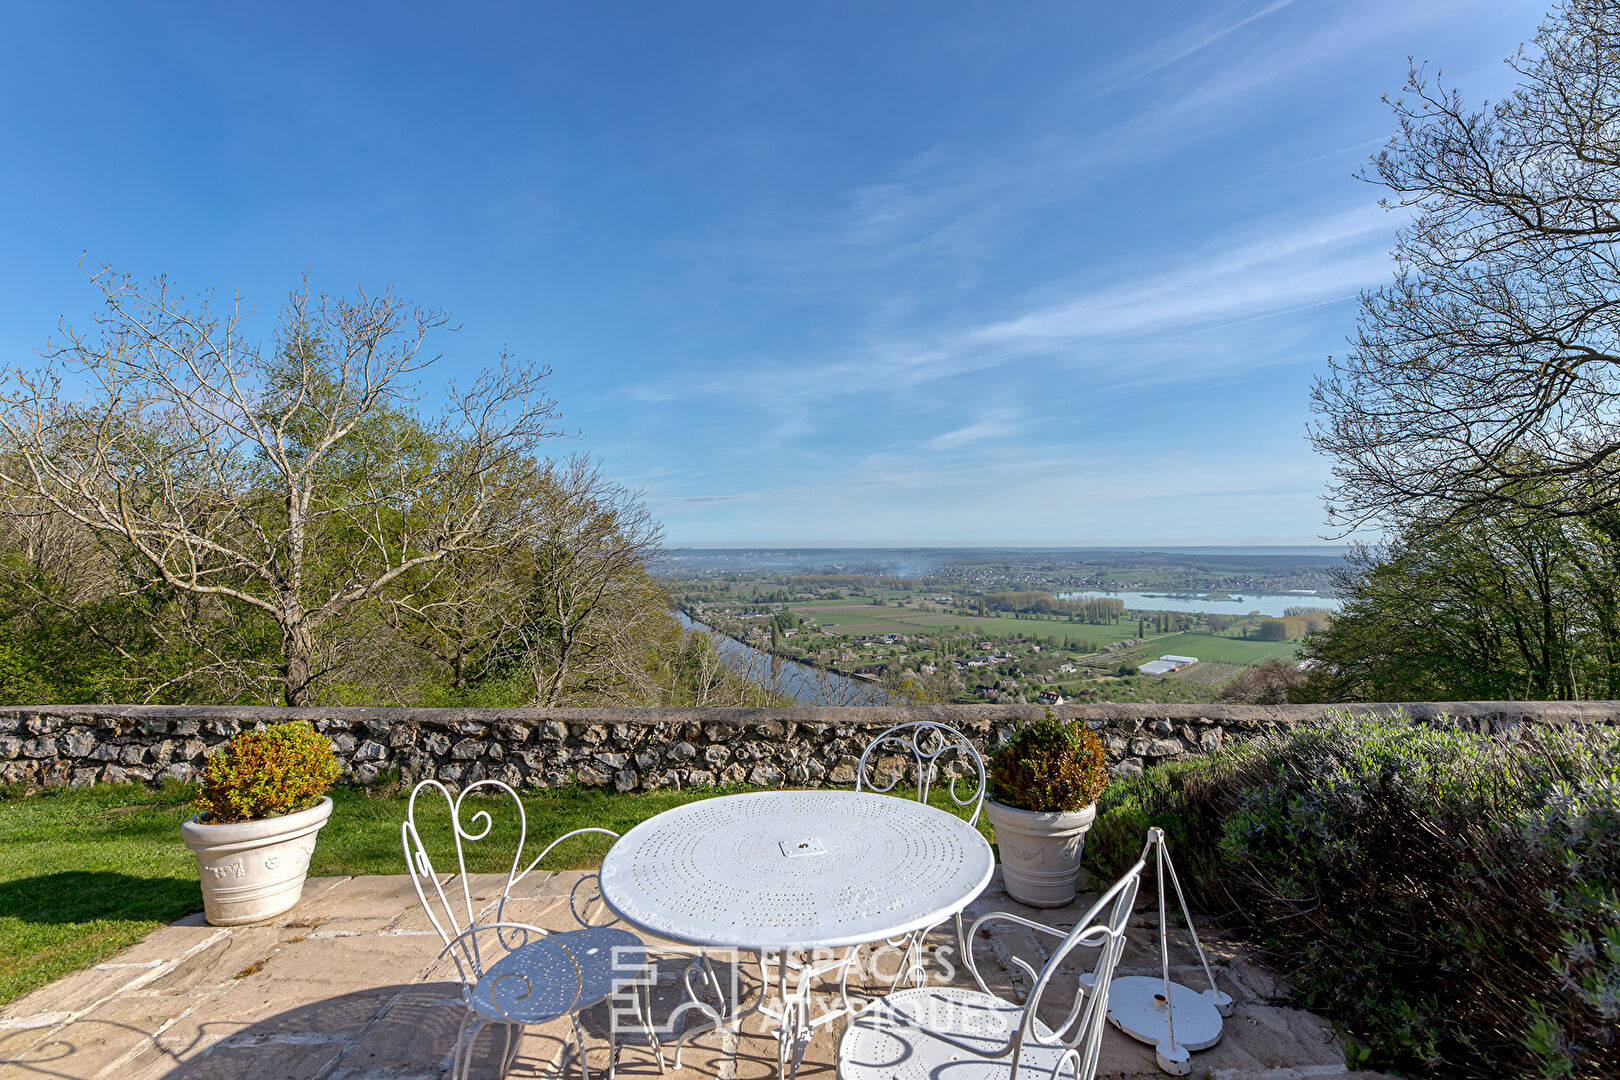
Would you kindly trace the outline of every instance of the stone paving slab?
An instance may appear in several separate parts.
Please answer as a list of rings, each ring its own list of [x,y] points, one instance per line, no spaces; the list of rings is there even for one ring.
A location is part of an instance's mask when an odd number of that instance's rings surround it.
[[[436,1080],[446,1074],[463,1014],[455,965],[439,958],[442,944],[421,908],[408,876],[311,878],[299,907],[269,923],[237,928],[211,928],[194,916],[162,929],[103,964],[59,979],[0,1009],[0,1080]],[[1286,984],[1231,943],[1216,937],[1205,941],[1219,984],[1237,1002],[1219,1045],[1193,1055],[1194,1075],[1220,1080],[1298,1080],[1345,1075],[1344,1057],[1327,1021],[1277,1002]],[[617,1071],[631,1080],[663,1075],[672,1080],[770,1080],[777,1074],[776,1045],[763,1018],[755,1017],[738,1033],[716,1031],[687,1042],[677,1074],[673,1032],[662,1035],[670,1070],[662,1075],[651,1042],[639,1035],[625,1038]],[[1015,957],[1039,969],[1058,939],[999,922],[974,946],[981,973],[997,994],[1020,997],[1029,980],[1011,960]],[[568,899],[581,873],[533,874],[508,902],[507,918],[555,929],[573,928]],[[577,1077],[572,1026],[560,1021],[527,1029],[512,1077]],[[654,939],[655,980],[649,990],[657,1019],[674,1016],[686,1000],[683,980],[692,951]],[[1061,929],[1072,928],[1094,893],[1068,907],[1043,911],[1018,905],[1005,895],[998,877],[966,913],[969,920],[992,910],[1012,912]],[[1151,1049],[1108,1029],[1099,1077],[1160,1077]],[[1140,904],[1120,973],[1157,975],[1159,964],[1153,897]],[[463,885],[484,918],[492,918],[505,874],[441,878],[445,893],[460,903]],[[839,1020],[818,1031],[799,1072],[807,1080],[834,1080]],[[604,1004],[581,1017],[592,1075],[605,1076],[610,1013]],[[1172,977],[1198,989],[1204,976],[1184,929],[1169,933]],[[474,1076],[493,1076],[503,1042],[493,1030],[475,1044]],[[735,968],[737,992],[758,992],[758,966]],[[868,973],[851,981],[856,994],[880,994],[884,978]],[[930,944],[953,946],[954,926],[937,929]],[[955,984],[972,985],[968,971],[953,958]],[[1074,991],[1067,971],[1054,984],[1057,991]],[[716,973],[731,984],[735,969],[720,963]],[[817,1002],[833,1003],[833,986]]]

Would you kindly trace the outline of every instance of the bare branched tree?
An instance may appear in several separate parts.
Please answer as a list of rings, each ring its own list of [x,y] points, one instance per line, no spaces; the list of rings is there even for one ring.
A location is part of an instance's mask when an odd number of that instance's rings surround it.
[[[39,592],[39,602],[73,608],[87,600],[116,589],[121,585],[117,558],[100,539],[46,501],[36,497],[16,497],[0,503],[0,551],[12,553],[15,558],[0,560],[0,571],[18,582],[21,588]],[[39,587],[42,581],[56,582],[58,589],[44,590]]]
[[[646,562],[661,551],[662,531],[637,494],[612,482],[589,456],[577,455],[561,461],[549,460],[504,478],[494,515],[508,544],[497,550],[461,554],[408,577],[403,588],[385,597],[390,621],[405,639],[444,667],[455,689],[492,676],[522,681],[533,704],[552,705],[575,701],[648,702],[658,696],[648,652],[672,625],[667,596],[647,572]]]
[[[502,362],[463,391],[451,386],[443,415],[426,424],[415,417],[413,376],[435,360],[423,352],[424,338],[447,323],[444,314],[409,307],[389,294],[348,299],[293,293],[269,348],[247,340],[239,301],[224,315],[174,292],[163,278],[144,286],[104,268],[90,276],[106,299],[92,336],[64,326],[41,371],[13,371],[0,398],[0,481],[9,497],[31,499],[89,531],[122,544],[147,574],[179,595],[213,598],[264,614],[280,632],[284,699],[292,706],[308,700],[321,628],[414,570],[458,554],[511,543],[491,514],[501,476],[535,458],[540,441],[554,434],[555,404],[540,391],[548,371]]]
[[[1392,103],[1400,131],[1364,176],[1394,193],[1384,204],[1411,214],[1398,236],[1395,281],[1363,295],[1353,347],[1314,388],[1314,445],[1337,460],[1329,510],[1344,525],[1516,505],[1566,516],[1620,503],[1620,192],[1620,5],[1611,0],[1569,0],[1539,31],[1532,48],[1508,60],[1521,79],[1513,95],[1486,109],[1473,109],[1414,66],[1404,97]]]
[[[437,563],[402,589],[384,597],[386,617],[396,634],[447,672],[451,688],[460,690],[489,673],[492,662],[502,655],[510,629],[521,620],[527,588],[517,565],[526,554],[520,547],[508,551],[482,552]]]
[[[824,667],[815,667],[813,675],[806,676],[808,704],[831,707],[847,707],[886,704],[883,691],[877,686]]]
[[[14,632],[29,634],[36,657],[56,649],[72,649],[72,640],[90,647],[73,655],[94,668],[93,654],[98,650],[119,663],[97,669],[100,691],[147,703],[180,694],[200,694],[212,700],[231,701],[264,685],[273,668],[250,653],[252,634],[220,634],[229,617],[216,597],[188,596],[171,603],[131,570],[127,549],[106,535],[89,530],[39,497],[0,498],[0,614]]]
[[[522,642],[537,705],[550,706],[574,696],[613,700],[617,690],[644,668],[640,654],[645,648],[642,622],[650,612],[666,618],[667,600],[645,567],[661,550],[663,533],[638,494],[616,485],[586,456],[578,455],[547,468],[549,504],[544,513],[545,529],[535,540],[532,586],[524,619],[511,629]]]
[[[693,705],[699,707],[710,707],[734,704],[731,695],[735,677],[710,635],[702,630],[685,630],[682,638],[683,652],[691,661],[688,679]]]
[[[691,636],[702,639],[708,644],[698,653],[706,658],[711,671],[722,675],[717,681],[712,682],[704,700],[694,700],[694,704],[755,707],[804,703],[802,695],[795,693],[794,669],[779,656],[752,647],[732,648],[722,645],[717,635],[695,630]],[[821,703],[814,697],[812,703]]]

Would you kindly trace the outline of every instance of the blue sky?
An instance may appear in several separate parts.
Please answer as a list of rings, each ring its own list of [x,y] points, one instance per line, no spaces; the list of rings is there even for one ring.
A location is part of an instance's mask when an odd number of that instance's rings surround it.
[[[1395,220],[1351,174],[1393,128],[1382,94],[1400,90],[1408,54],[1431,62],[1475,101],[1511,86],[1502,58],[1531,36],[1544,8],[1530,3],[1266,1],[1233,4],[740,4],[270,5],[235,12],[198,5],[0,5],[0,360],[28,366],[60,318],[87,323],[97,297],[77,267],[81,253],[135,274],[245,295],[264,327],[307,266],[317,288],[383,287],[454,314],[462,329],[439,338],[440,376],[475,371],[506,345],[522,360],[553,366],[552,391],[583,448],[645,496],[676,545],[1302,543],[1320,537],[1327,466],[1304,441],[1309,380],[1353,329],[1354,293],[1388,278]]]

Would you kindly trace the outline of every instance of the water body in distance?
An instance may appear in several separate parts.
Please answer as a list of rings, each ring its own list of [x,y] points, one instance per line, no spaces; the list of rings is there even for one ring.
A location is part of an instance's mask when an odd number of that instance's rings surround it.
[[[1290,608],[1317,608],[1336,612],[1343,606],[1338,598],[1304,594],[1274,595],[1245,595],[1213,600],[1204,595],[1158,594],[1151,592],[1111,592],[1093,591],[1060,593],[1063,599],[1080,599],[1097,597],[1120,599],[1128,610],[1223,614],[1241,616],[1256,611],[1267,617],[1280,617]]]
[[[1152,566],[1168,562],[1218,570],[1224,574],[1302,567],[1325,570],[1341,563],[1348,547],[1316,544],[1312,546],[1192,546],[1032,548],[1004,547],[964,548],[787,548],[773,547],[690,548],[672,552],[654,561],[655,572],[675,576],[694,571],[790,571],[800,573],[872,573],[903,576],[925,575],[953,567],[1042,563]]]
[[[714,641],[723,659],[734,669],[790,698],[798,705],[888,705],[888,696],[878,687],[865,681],[811,667],[758,650],[692,619],[683,612],[675,611],[674,615],[683,627],[707,633]]]

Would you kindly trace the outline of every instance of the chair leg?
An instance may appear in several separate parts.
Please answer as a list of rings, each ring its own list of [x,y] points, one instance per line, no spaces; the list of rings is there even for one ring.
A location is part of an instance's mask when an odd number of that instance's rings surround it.
[[[582,1080],[590,1080],[590,1075],[588,1069],[583,1032],[577,1012],[572,1017],[580,1071]]]
[[[469,1008],[463,1018],[458,1035],[450,1074],[453,1080],[465,1080],[469,1072],[473,1055],[472,1051],[477,1036],[486,1022]]]
[[[498,1076],[499,1080],[503,1080],[509,1072],[517,1057],[521,1046],[521,1040],[524,1033],[524,1027],[520,1024],[505,1024],[506,1034],[506,1043],[501,1060]]]
[[[473,1015],[471,1010],[464,1010],[463,1016],[459,1026],[452,1054],[449,1075],[450,1080],[461,1080],[463,1068],[464,1047],[468,1025]]]

